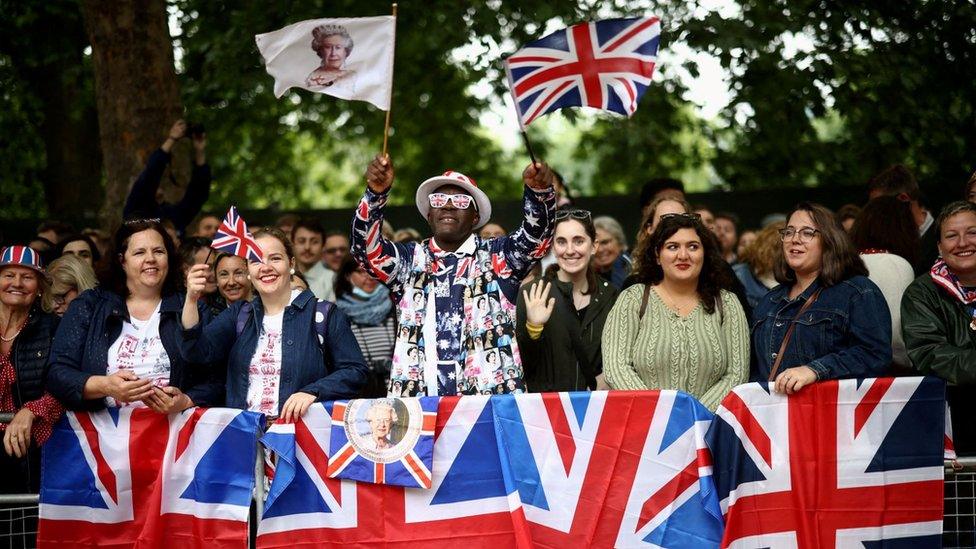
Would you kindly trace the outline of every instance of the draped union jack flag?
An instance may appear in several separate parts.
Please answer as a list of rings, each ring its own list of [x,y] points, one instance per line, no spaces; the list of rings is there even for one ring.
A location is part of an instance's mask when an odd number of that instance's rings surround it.
[[[43,475],[39,499],[38,547],[136,547],[143,549],[171,547],[210,549],[245,549],[247,545],[247,521],[254,479],[253,474],[259,426],[264,422],[262,415],[241,410],[217,408],[196,408],[167,416],[148,409],[111,408],[98,412],[68,412],[56,427],[43,452]]]
[[[944,383],[936,378],[907,377],[819,382],[790,397],[769,392],[765,386],[755,383],[738,386],[723,400],[706,438],[716,464],[713,475],[726,525],[722,547],[753,548],[941,547],[943,502],[943,445]]]
[[[278,455],[278,466],[259,528],[258,549],[361,546],[490,549],[501,547],[582,547],[687,548],[716,547],[721,537],[721,516],[711,474],[712,464],[703,440],[713,415],[687,395],[673,391],[629,391],[442,397],[438,405],[430,490],[332,479],[327,474],[331,431],[337,428],[325,404],[314,404],[298,423],[273,425],[262,441]]]
[[[519,116],[519,121],[523,128],[541,115],[566,107],[586,106],[631,116],[636,110],[637,104],[650,82],[656,64],[660,35],[660,20],[656,17],[646,17],[581,23],[548,35],[527,45],[508,58],[505,63],[510,85]]]
[[[251,234],[248,230],[245,222],[238,212],[235,206],[231,206],[227,214],[218,229],[211,247],[219,251],[236,255],[248,261],[254,261],[263,262],[263,253]]]

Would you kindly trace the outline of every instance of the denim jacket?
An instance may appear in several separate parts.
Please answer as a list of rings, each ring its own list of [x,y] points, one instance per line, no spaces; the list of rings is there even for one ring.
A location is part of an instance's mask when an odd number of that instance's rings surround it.
[[[865,276],[856,276],[829,287],[825,287],[816,301],[796,322],[796,326],[778,372],[793,367],[807,365],[816,372],[819,380],[846,378],[874,377],[884,375],[892,360],[890,312],[880,289]],[[764,296],[754,311],[752,334],[752,380],[766,381],[791,321],[810,297],[821,285],[819,279],[795,299],[788,299],[789,287],[784,285],[777,286]]]
[[[129,315],[124,297],[99,287],[84,292],[71,302],[55,334],[50,355],[50,364],[47,376],[47,390],[71,410],[98,410],[105,407],[104,399],[83,399],[84,386],[90,376],[106,374],[109,347],[117,340]],[[218,406],[223,404],[223,385],[222,372],[208,364],[188,364],[180,354],[181,332],[180,317],[184,300],[183,294],[164,295],[160,307],[159,329],[161,341],[170,361],[170,385],[177,387],[185,393],[199,406]]]
[[[365,383],[368,371],[359,346],[345,314],[336,307],[332,308],[327,321],[327,337],[324,348],[328,356],[324,357],[314,325],[316,310],[316,297],[310,290],[304,290],[284,311],[282,325],[282,352],[278,403],[280,408],[290,395],[300,391],[314,395],[318,401],[323,401],[355,397]],[[236,334],[239,311],[244,302],[239,300],[204,325],[202,321],[191,329],[183,331],[182,355],[185,359],[197,362],[227,362],[226,389],[226,407],[246,409],[249,380],[249,367],[257,346],[264,315],[261,299],[254,299],[249,317],[240,335]]]

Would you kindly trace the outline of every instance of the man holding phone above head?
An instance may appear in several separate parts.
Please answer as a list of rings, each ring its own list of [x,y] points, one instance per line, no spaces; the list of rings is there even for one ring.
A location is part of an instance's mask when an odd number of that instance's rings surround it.
[[[387,156],[377,156],[366,170],[367,189],[356,210],[352,230],[352,253],[369,274],[390,288],[397,305],[399,332],[396,342],[389,386],[406,386],[409,381],[422,381],[426,389],[417,396],[495,393],[496,386],[508,393],[508,379],[515,379],[515,385],[522,386],[522,367],[516,339],[487,337],[500,326],[502,334],[514,335],[515,305],[520,281],[549,250],[555,213],[554,174],[546,164],[534,163],[524,169],[523,221],[516,231],[506,236],[483,241],[475,232],[491,219],[491,202],[474,180],[453,170],[426,180],[417,189],[415,199],[419,211],[431,227],[432,237],[421,242],[394,243],[382,237],[383,212],[394,177],[394,166]],[[488,356],[499,356],[499,338],[515,362],[505,374],[499,361],[490,362]],[[474,306],[481,300],[483,307]]]

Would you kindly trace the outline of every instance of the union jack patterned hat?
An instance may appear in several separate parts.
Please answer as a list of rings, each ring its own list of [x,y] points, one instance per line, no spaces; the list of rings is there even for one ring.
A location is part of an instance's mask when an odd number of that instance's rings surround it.
[[[449,185],[455,185],[467,191],[474,198],[479,216],[479,221],[473,228],[478,229],[489,222],[491,215],[491,202],[485,193],[479,189],[475,180],[459,172],[447,171],[442,175],[429,178],[418,187],[416,194],[416,204],[422,216],[426,219],[430,208],[428,196],[442,186]]]
[[[25,267],[35,270],[46,277],[47,275],[43,268],[39,253],[28,246],[17,245],[13,245],[4,248],[0,254],[0,270],[4,267],[13,265]]]

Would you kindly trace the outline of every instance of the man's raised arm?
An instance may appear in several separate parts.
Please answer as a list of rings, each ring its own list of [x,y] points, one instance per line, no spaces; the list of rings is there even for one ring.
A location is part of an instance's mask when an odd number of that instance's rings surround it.
[[[502,249],[508,267],[512,269],[514,277],[520,280],[527,275],[535,263],[547,254],[550,246],[554,229],[556,202],[556,195],[553,185],[555,177],[551,169],[544,163],[536,163],[528,165],[523,172],[523,180],[525,187],[523,198],[523,219],[519,228],[503,240]]]
[[[400,271],[408,269],[413,244],[395,244],[382,236],[383,212],[394,177],[394,168],[388,156],[377,155],[368,166],[366,173],[367,188],[355,211],[352,226],[351,239],[351,253],[373,278],[390,287],[400,279]]]

